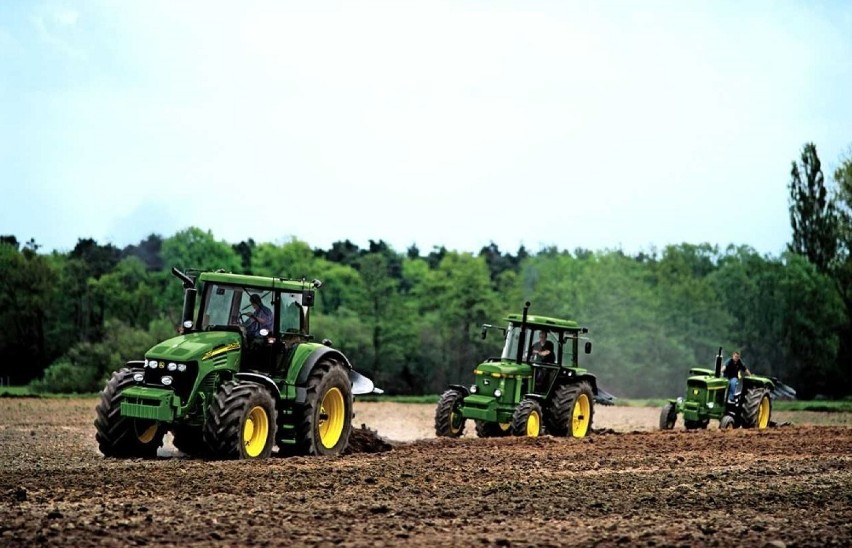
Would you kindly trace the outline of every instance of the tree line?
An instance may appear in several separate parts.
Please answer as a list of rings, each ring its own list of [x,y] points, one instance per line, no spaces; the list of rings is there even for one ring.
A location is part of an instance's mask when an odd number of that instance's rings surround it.
[[[834,185],[825,182],[815,147],[807,143],[798,162],[793,162],[789,184],[792,237],[788,250],[778,256],[762,255],[750,247],[684,243],[631,255],[618,250],[556,249],[502,251],[493,243],[472,254],[438,247],[425,254],[413,246],[401,253],[379,239],[362,248],[348,240],[335,242],[329,249],[319,249],[297,239],[281,244],[250,240],[233,244],[217,239],[211,231],[192,226],[165,238],[156,234],[123,249],[81,238],[70,252],[41,253],[36,241],[19,242],[15,236],[0,236],[0,379],[51,392],[89,392],[99,390],[110,373],[163,339],[175,336],[182,307],[182,285],[168,273],[173,265],[181,269],[215,269],[266,276],[323,280],[312,314],[312,330],[317,339],[328,337],[363,372],[392,394],[429,394],[441,392],[448,383],[470,383],[474,366],[484,358],[501,354],[502,340],[479,338],[481,323],[501,323],[506,314],[520,311],[525,301],[532,301],[531,313],[574,319],[589,328],[594,351],[582,360],[607,390],[621,397],[672,397],[681,394],[689,367],[711,365],[718,347],[740,351],[752,372],[777,377],[796,388],[802,397],[842,397],[852,394],[852,180],[852,154],[834,174]]]

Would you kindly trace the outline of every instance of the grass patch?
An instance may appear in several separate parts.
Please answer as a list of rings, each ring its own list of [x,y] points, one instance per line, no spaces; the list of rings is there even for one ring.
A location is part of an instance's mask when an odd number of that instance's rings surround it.
[[[437,404],[437,403],[441,395],[365,395],[363,396],[357,396],[357,401],[374,402],[387,402],[413,404]]]

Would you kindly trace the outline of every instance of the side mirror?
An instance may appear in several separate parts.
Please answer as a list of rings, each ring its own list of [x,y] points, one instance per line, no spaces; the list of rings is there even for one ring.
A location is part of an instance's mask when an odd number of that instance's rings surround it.
[[[309,307],[313,306],[314,302],[314,291],[304,290],[302,293],[302,305]]]
[[[487,324],[483,324],[482,326],[481,333],[481,339],[486,339],[487,333],[487,329],[492,326]]]
[[[322,344],[329,347],[333,346],[333,341],[327,338],[325,338],[322,340]]]
[[[590,341],[586,341],[585,345],[584,346],[584,350],[586,354],[591,354],[592,350],[592,344]]]

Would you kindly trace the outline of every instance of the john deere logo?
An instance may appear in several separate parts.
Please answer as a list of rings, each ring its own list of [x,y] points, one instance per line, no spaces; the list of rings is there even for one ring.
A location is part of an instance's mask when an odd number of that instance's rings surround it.
[[[165,362],[160,361],[158,364],[158,367],[161,369],[165,368]]]
[[[699,394],[699,390],[698,389],[694,389],[693,391],[693,395],[697,395]]]

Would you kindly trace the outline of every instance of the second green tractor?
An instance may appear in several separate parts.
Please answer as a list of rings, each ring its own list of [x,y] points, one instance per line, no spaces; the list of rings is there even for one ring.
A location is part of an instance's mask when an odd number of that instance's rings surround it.
[[[598,387],[596,377],[578,365],[581,349],[588,355],[591,351],[592,343],[584,338],[589,330],[569,320],[528,314],[531,303],[527,302],[521,314],[509,314],[505,319],[508,326],[502,329],[505,338],[501,357],[488,358],[474,369],[475,381],[471,386],[452,385],[440,396],[435,415],[435,431],[438,436],[457,437],[463,434],[467,419],[473,419],[478,437],[493,437],[510,435],[534,437],[544,433],[559,436],[585,437],[591,430],[595,403],[611,404],[614,398]],[[494,326],[485,324],[482,331],[483,339]]]

